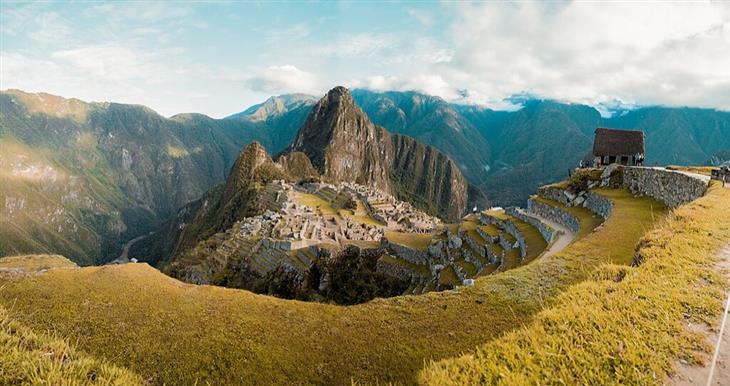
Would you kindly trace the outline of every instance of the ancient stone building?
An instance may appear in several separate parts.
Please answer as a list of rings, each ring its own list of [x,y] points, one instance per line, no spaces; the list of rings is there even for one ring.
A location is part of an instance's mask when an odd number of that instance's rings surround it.
[[[615,163],[632,166],[643,165],[645,151],[644,140],[644,133],[640,131],[622,130],[602,128],[597,128],[595,132],[594,147],[593,145],[594,166],[598,167],[604,165]]]

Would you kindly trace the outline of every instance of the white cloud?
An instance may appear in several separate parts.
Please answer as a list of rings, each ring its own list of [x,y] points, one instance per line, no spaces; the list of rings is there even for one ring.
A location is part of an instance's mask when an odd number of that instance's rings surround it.
[[[452,30],[454,49],[453,60],[446,65],[439,65],[427,70],[441,75],[454,89],[466,88],[485,100],[498,100],[512,93],[527,92],[556,99],[594,104],[619,99],[646,104],[697,105],[730,109],[730,30],[729,3],[571,3],[560,5],[532,2],[504,3],[491,2],[461,7]]]
[[[319,92],[317,79],[313,74],[302,70],[292,65],[280,65],[278,66],[269,66],[259,73],[251,76],[244,76],[242,79],[251,90],[264,93],[289,93],[294,92],[311,93],[315,93]]]

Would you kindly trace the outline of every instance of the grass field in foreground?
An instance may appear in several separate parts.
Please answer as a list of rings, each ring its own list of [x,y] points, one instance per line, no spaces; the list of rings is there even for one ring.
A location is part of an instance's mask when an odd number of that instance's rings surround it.
[[[715,186],[702,198],[677,210],[659,227],[643,237],[638,255],[641,265],[636,268],[607,264],[595,272],[591,279],[573,287],[558,296],[555,306],[538,314],[533,323],[478,348],[476,353],[432,364],[421,373],[421,382],[435,385],[490,384],[531,384],[542,379],[557,384],[665,384],[679,358],[690,364],[704,363],[712,349],[706,345],[702,333],[687,329],[688,322],[709,324],[717,321],[721,315],[727,280],[717,269],[716,252],[730,242],[730,190]]]
[[[45,274],[1,283],[0,304],[13,306],[13,316],[37,331],[53,329],[74,342],[84,351],[130,369],[157,384],[290,384],[294,383],[347,384],[352,381],[414,383],[418,372],[429,359],[438,360],[461,355],[531,323],[535,315],[546,307],[559,306],[563,300],[556,296],[589,277],[599,263],[631,260],[640,236],[667,212],[663,206],[648,198],[633,198],[625,191],[604,190],[600,191],[615,202],[614,213],[598,230],[577,241],[558,254],[506,272],[477,279],[474,287],[462,287],[458,290],[382,299],[350,307],[284,300],[232,289],[185,284],[165,276],[145,264],[52,270]]]
[[[63,386],[80,385],[143,385],[142,379],[131,371],[111,365],[106,361],[97,359],[76,350],[64,340],[44,334],[37,334],[10,316],[4,307],[0,305],[0,385],[38,385],[42,384]],[[0,259],[0,268],[18,268],[30,270],[44,269],[48,267],[74,267],[75,265],[63,257],[55,255],[6,257]]]

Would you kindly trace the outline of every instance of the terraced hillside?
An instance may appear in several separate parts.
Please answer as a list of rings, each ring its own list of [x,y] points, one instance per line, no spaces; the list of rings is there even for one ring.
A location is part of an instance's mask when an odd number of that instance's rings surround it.
[[[634,249],[645,233],[659,224],[691,223],[688,232],[712,243],[695,247],[710,250],[730,235],[728,190],[711,189],[707,197],[680,210],[665,223],[666,206],[648,197],[636,197],[622,189],[595,189],[591,192],[612,202],[611,215],[594,231],[595,222],[580,219],[577,239],[564,250],[502,273],[477,278],[473,287],[461,287],[456,290],[382,299],[350,307],[282,300],[238,290],[185,284],[167,277],[145,264],[50,270],[40,275],[3,279],[0,304],[13,306],[13,316],[37,331],[51,329],[76,342],[87,353],[125,367],[158,384],[188,384],[209,382],[213,384],[275,384],[290,383],[344,384],[353,381],[415,383],[419,381],[439,384],[448,381],[454,371],[465,382],[485,371],[506,382],[526,379],[503,377],[490,366],[481,367],[484,348],[497,355],[506,354],[495,366],[527,353],[518,346],[507,347],[502,341],[524,337],[534,328],[551,328],[545,317],[566,308],[576,309],[574,292],[606,285],[603,279],[624,272],[627,278],[646,267],[630,268],[628,263],[661,247],[654,235],[682,229],[665,225],[645,241],[637,256]],[[642,357],[595,355],[595,372],[578,374],[589,383],[631,361],[641,361]],[[710,300],[682,312],[701,319],[717,316],[717,295],[713,292]],[[561,377],[581,372],[580,362],[571,362],[569,355],[554,374]],[[445,360],[476,351],[480,357],[467,356],[447,362],[437,362],[419,374],[426,360]],[[688,341],[677,337],[671,354],[685,353],[675,347],[687,347]],[[653,259],[666,268],[675,261],[667,256]],[[610,339],[611,330],[594,331],[596,339]],[[690,217],[711,212],[706,224]],[[585,325],[562,324],[563,329],[580,331]],[[609,292],[593,293],[595,299],[611,299]],[[533,334],[534,339],[550,339],[552,335]],[[701,260],[688,260],[687,264],[709,265]],[[647,311],[660,304],[644,302]],[[564,342],[566,350],[576,345],[576,341]],[[615,307],[595,312],[620,312]],[[539,366],[542,362],[531,363],[524,357],[527,366]],[[486,236],[495,230],[485,225]],[[661,287],[661,280],[651,282]],[[462,228],[469,233],[470,224]]]

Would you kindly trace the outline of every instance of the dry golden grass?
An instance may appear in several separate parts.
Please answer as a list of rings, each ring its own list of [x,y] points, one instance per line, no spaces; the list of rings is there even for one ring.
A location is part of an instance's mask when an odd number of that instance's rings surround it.
[[[409,247],[416,250],[425,251],[428,247],[433,237],[431,234],[427,234],[411,233],[402,232],[386,231],[384,236],[391,242]]]
[[[0,258],[0,268],[19,268],[28,271],[36,271],[53,268],[64,268],[77,267],[77,265],[65,257],[58,255],[20,255],[18,256],[9,256]]]
[[[635,268],[607,263],[593,273],[591,279],[570,288],[558,297],[553,306],[539,313],[533,322],[498,339],[480,346],[475,353],[433,363],[420,373],[421,383],[441,385],[488,384],[664,384],[673,371],[673,365],[679,358],[691,364],[703,363],[709,351],[701,333],[690,331],[687,327],[688,322],[715,322],[721,314],[726,278],[716,270],[716,252],[730,241],[730,191],[715,186],[702,198],[678,209],[659,227],[644,236],[636,259],[644,263]],[[605,261],[627,262],[624,258],[611,253]],[[614,233],[606,227],[603,231],[609,237]]]
[[[718,169],[718,167],[702,166],[677,166],[671,165],[666,167],[666,169],[671,170],[683,171],[688,172],[700,174],[710,176],[712,171]]]
[[[132,370],[157,384],[312,384],[347,384],[351,381],[413,383],[425,361],[451,358],[473,350],[531,322],[542,309],[559,304],[557,295],[589,277],[599,263],[631,260],[636,242],[666,212],[662,206],[647,198],[633,198],[625,191],[604,191],[615,203],[614,215],[597,231],[577,241],[560,253],[506,272],[477,279],[475,287],[462,287],[458,290],[382,299],[350,307],[284,300],[232,289],[184,284],[165,276],[145,264],[49,270],[46,274],[15,280],[0,280],[0,305],[13,305],[13,311],[22,322],[38,331],[53,330],[74,341],[86,352]]]

